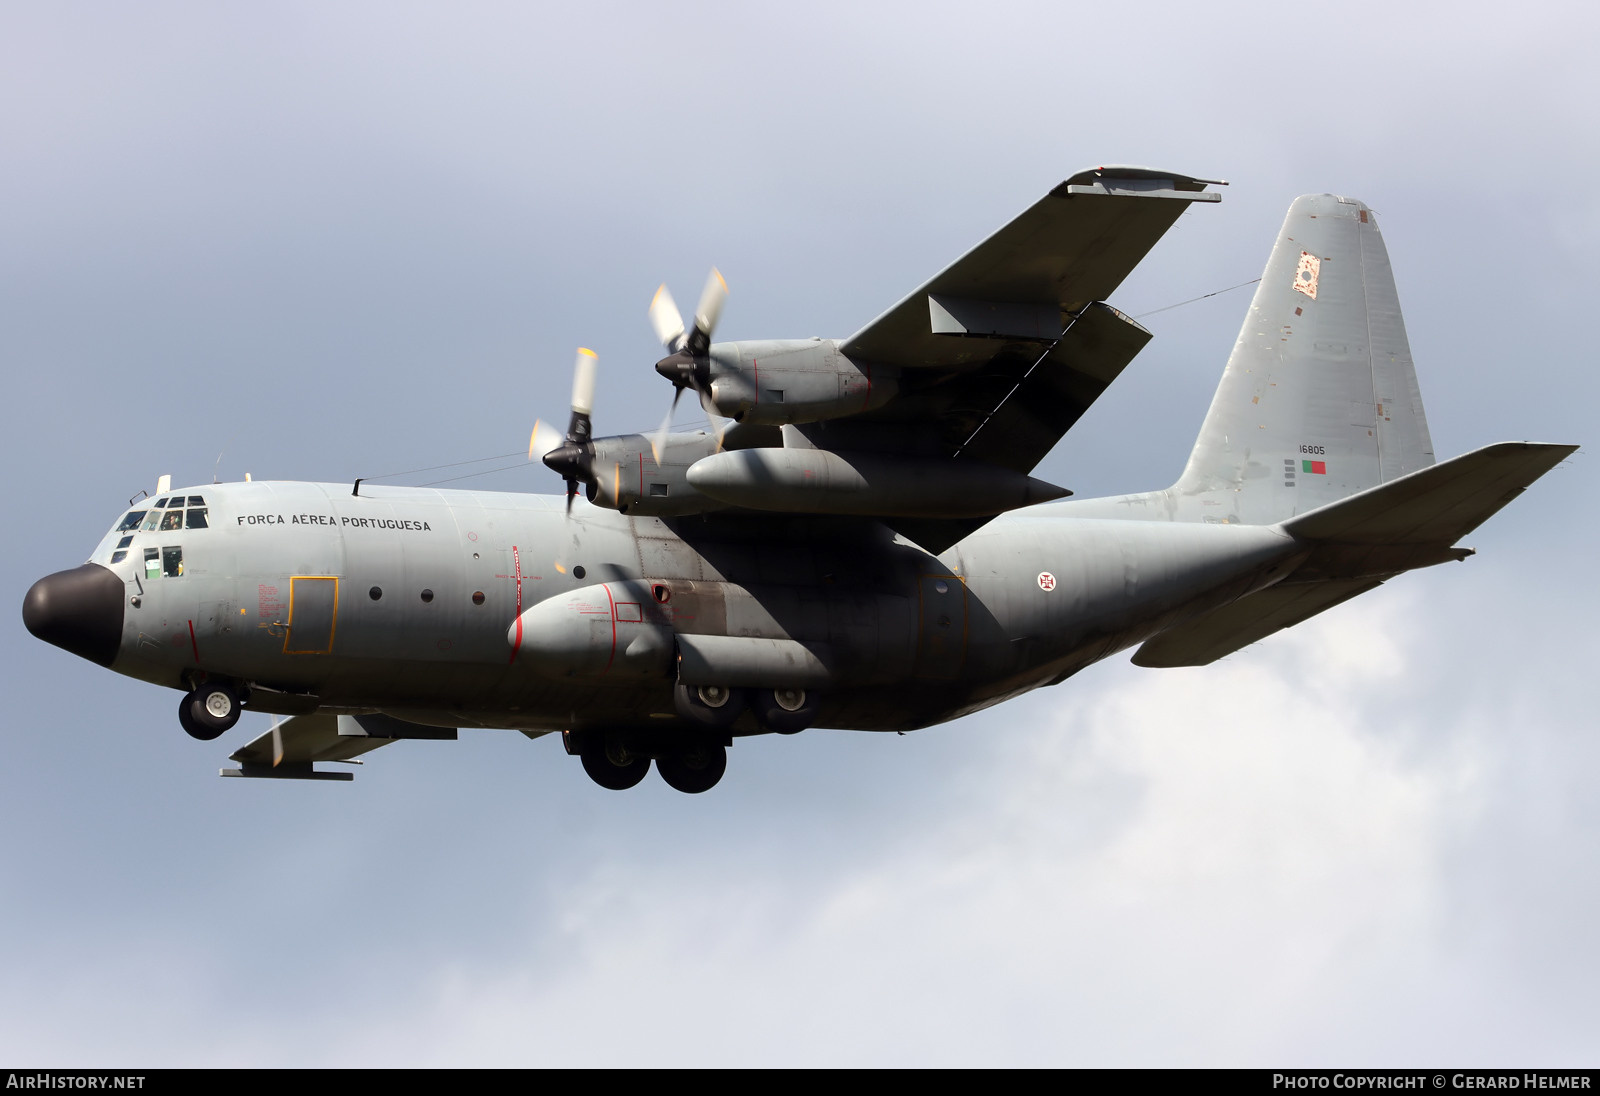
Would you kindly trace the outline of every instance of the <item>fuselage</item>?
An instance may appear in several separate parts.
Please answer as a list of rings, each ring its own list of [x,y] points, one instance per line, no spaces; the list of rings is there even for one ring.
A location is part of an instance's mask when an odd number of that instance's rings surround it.
[[[674,662],[657,672],[628,673],[623,658],[552,658],[516,643],[518,618],[550,599],[594,587],[594,603],[609,606],[612,644],[630,621],[652,622],[671,636],[722,635],[795,642],[825,653],[830,674],[817,726],[900,731],[949,719],[1065,677],[1174,623],[1274,580],[1297,551],[1294,540],[1271,528],[1074,517],[1075,503],[1045,505],[1002,516],[940,556],[932,556],[871,521],[803,516],[636,518],[580,502],[569,517],[559,497],[292,482],[245,482],[186,489],[135,505],[89,557],[121,583],[121,626],[110,668],[124,674],[186,691],[209,676],[245,684],[252,709],[285,713],[376,710],[433,725],[511,727],[528,731],[672,725]]]

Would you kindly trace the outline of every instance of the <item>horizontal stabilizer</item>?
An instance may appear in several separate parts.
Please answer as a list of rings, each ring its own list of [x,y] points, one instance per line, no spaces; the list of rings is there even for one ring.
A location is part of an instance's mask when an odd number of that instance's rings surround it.
[[[1158,634],[1140,647],[1132,662],[1145,667],[1202,666],[1370,590],[1397,573],[1466,557],[1470,550],[1451,547],[1571,453],[1577,446],[1518,442],[1492,445],[1439,464],[1435,464],[1283,522],[1281,527],[1309,549],[1299,566],[1284,581]]]
[[[1381,579],[1354,580],[1280,584],[1241,599],[1211,613],[1161,633],[1146,642],[1133,656],[1133,663],[1142,667],[1161,668],[1205,665],[1380,585]]]
[[[1579,447],[1573,445],[1509,442],[1488,446],[1382,484],[1283,522],[1281,527],[1297,539],[1348,544],[1379,545],[1451,544],[1473,530]]]

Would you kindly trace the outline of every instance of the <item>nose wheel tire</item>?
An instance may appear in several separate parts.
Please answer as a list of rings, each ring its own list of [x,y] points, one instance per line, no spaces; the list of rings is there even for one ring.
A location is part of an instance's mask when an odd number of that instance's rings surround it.
[[[581,749],[580,757],[584,770],[597,785],[610,790],[626,790],[639,784],[649,772],[650,757],[634,754],[615,741],[608,743],[597,735]]]
[[[657,757],[657,769],[664,781],[675,790],[690,794],[702,793],[715,786],[724,774],[727,763],[725,746],[713,743],[690,743]]]
[[[179,704],[179,721],[184,730],[197,740],[210,741],[221,736],[238,722],[241,712],[241,705],[237,694],[225,684],[209,681],[186,695]]]

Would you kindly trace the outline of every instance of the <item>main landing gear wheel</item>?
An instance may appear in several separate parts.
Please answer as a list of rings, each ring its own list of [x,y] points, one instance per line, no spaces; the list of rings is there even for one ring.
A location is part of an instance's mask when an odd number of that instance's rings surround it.
[[[580,752],[580,758],[585,771],[595,783],[608,790],[627,790],[639,784],[649,772],[651,758],[628,751],[621,743],[607,741],[599,735],[592,735]]]
[[[656,762],[658,771],[665,782],[678,791],[691,794],[701,793],[715,786],[724,774],[727,764],[726,747],[715,743],[691,742],[659,755]]]
[[[746,691],[719,685],[692,686],[679,683],[674,692],[675,709],[682,718],[701,727],[713,730],[725,730],[732,726],[745,709],[747,702]]]
[[[179,707],[179,721],[184,730],[197,740],[210,741],[219,737],[234,726],[239,719],[242,708],[237,694],[225,684],[209,682],[199,686],[183,698]]]
[[[805,729],[815,721],[820,707],[820,697],[815,692],[799,688],[762,689],[757,695],[755,706],[756,715],[765,729],[782,734],[793,734]]]

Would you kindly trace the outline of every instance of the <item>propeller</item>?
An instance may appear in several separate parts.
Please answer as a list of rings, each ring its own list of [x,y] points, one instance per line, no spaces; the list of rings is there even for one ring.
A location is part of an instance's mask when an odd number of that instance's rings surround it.
[[[530,437],[529,459],[539,455],[544,464],[562,476],[566,484],[566,507],[569,517],[579,482],[593,484],[591,436],[593,403],[596,385],[597,357],[592,350],[580,347],[576,357],[570,419],[564,439],[548,424],[537,421]]]
[[[709,417],[720,448],[725,426],[715,411],[709,388],[710,365],[708,356],[712,335],[728,295],[727,285],[719,271],[712,268],[696,309],[693,328],[686,332],[682,317],[670,292],[664,283],[659,287],[648,310],[651,326],[669,354],[656,364],[656,371],[673,383],[675,392],[667,413],[651,442],[652,453],[659,467],[677,403],[686,387],[694,389]]]

